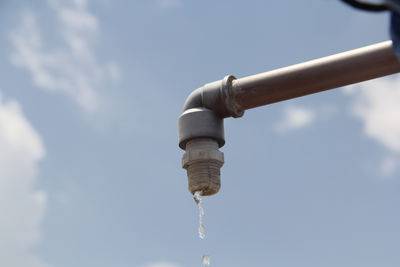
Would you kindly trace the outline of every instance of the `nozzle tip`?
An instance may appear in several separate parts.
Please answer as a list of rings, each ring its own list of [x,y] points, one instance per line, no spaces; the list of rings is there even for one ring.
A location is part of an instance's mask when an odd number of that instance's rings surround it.
[[[188,185],[189,191],[193,194],[197,191],[201,191],[203,196],[209,196],[218,193],[221,185],[220,174],[220,169],[224,162],[223,153],[218,150],[219,147],[217,141],[210,138],[200,138],[189,141],[186,147],[186,152],[184,155],[182,160],[183,166],[187,171],[188,179]]]

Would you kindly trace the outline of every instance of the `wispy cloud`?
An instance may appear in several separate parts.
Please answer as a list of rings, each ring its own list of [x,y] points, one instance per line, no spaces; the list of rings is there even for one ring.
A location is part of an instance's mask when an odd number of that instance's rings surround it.
[[[35,189],[37,178],[38,161],[44,157],[45,151],[40,137],[23,114],[17,102],[10,100],[4,101],[0,93],[0,206],[0,266],[41,267],[49,266],[36,256],[32,250],[41,238],[40,226],[43,218],[46,206],[46,193]]]
[[[275,129],[279,132],[284,133],[294,130],[300,129],[310,125],[314,122],[316,117],[315,112],[311,109],[304,107],[292,105],[289,105],[284,108],[283,112],[283,116],[281,120],[275,125]]]
[[[141,267],[180,267],[180,265],[175,264],[163,261],[164,262],[159,262],[148,264],[147,264]]]
[[[365,134],[381,144],[391,151],[400,153],[400,76],[384,78],[382,79],[378,79],[350,86],[345,89],[346,94],[353,96],[353,101],[351,109],[353,115],[361,119],[364,125],[364,130]]]
[[[382,175],[389,175],[394,174],[399,167],[398,161],[400,154],[400,76],[391,76],[393,77],[382,78],[346,87],[344,91],[346,94],[352,96],[353,101],[351,108],[352,115],[358,118],[363,122],[364,128],[364,133],[387,149],[390,156],[383,160],[381,165]]]
[[[50,92],[61,92],[71,97],[82,107],[86,110],[92,112],[97,110],[101,103],[100,91],[103,83],[120,79],[120,73],[118,65],[112,62],[100,64],[94,52],[94,48],[100,32],[98,20],[87,9],[87,0],[77,0],[63,1],[49,0],[50,7],[55,11],[57,22],[54,31],[59,34],[61,45],[54,47],[46,47],[46,39],[39,30],[38,21],[33,11],[24,11],[21,23],[11,34],[11,41],[15,49],[11,57],[12,63],[16,66],[27,69],[30,73],[35,86]]]

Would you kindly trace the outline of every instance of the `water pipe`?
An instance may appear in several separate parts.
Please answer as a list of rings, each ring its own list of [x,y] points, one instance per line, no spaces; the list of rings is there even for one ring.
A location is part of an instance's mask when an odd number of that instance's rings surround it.
[[[204,196],[216,194],[220,188],[220,169],[224,163],[223,153],[218,150],[225,144],[223,119],[229,117],[237,118],[243,116],[245,110],[344,86],[400,72],[400,64],[393,49],[391,40],[326,57],[259,74],[237,79],[230,75],[221,80],[207,84],[193,91],[186,100],[183,111],[178,120],[178,127],[179,147],[186,151],[182,159],[182,167],[187,170],[189,191],[193,194],[197,191],[201,191]]]

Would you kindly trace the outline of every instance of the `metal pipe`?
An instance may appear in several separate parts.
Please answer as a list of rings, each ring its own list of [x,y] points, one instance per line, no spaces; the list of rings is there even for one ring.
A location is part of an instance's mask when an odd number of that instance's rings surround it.
[[[400,72],[400,64],[393,50],[391,40],[381,43],[323,58],[259,74],[238,79],[230,75],[219,81],[209,83],[193,91],[186,100],[183,112],[178,120],[178,128],[179,146],[186,151],[182,160],[182,167],[187,170],[189,190],[193,194],[198,191],[203,195],[209,195],[216,194],[220,187],[220,169],[224,163],[223,153],[217,150],[225,144],[223,119],[227,117],[240,117],[244,115],[244,110],[327,90]]]
[[[245,110],[286,100],[319,92],[388,75],[400,72],[400,63],[396,57],[391,41],[386,41],[380,43],[349,51],[279,69],[234,80],[232,84],[232,92],[235,105],[241,110]]]

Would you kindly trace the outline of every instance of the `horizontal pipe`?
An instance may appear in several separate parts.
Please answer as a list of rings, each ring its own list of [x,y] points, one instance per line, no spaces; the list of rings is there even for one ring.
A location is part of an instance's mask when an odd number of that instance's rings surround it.
[[[240,110],[245,110],[273,103],[319,92],[344,86],[400,72],[400,64],[393,50],[391,40],[380,43],[322,58],[271,71],[242,78],[234,80],[232,86],[232,91],[235,104]]]

